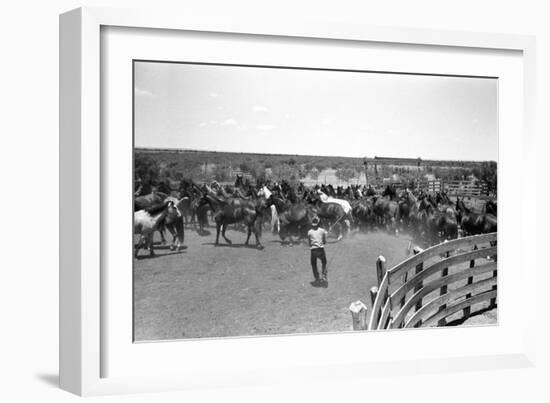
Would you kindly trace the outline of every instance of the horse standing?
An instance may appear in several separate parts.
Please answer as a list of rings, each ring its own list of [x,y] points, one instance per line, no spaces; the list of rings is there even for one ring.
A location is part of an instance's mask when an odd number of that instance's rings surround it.
[[[368,198],[367,199],[357,200],[352,203],[352,214],[354,218],[354,222],[356,223],[360,230],[365,230],[375,222],[374,206],[372,199]]]
[[[306,236],[311,224],[311,219],[314,214],[303,202],[293,203],[289,200],[285,200],[273,194],[271,194],[267,201],[268,206],[276,209],[279,223],[279,235],[283,243],[288,236],[290,239],[290,244],[293,240],[292,237],[294,234],[302,238]]]
[[[399,215],[404,227],[410,228],[410,217],[419,211],[418,210],[417,199],[407,188],[398,202],[399,208]]]
[[[397,232],[396,226],[399,219],[399,204],[393,199],[397,196],[394,188],[388,185],[385,190],[382,194],[382,196],[375,196],[374,203],[374,212],[378,219],[379,224],[385,225],[388,230],[392,229]]]
[[[310,191],[306,199],[310,204],[314,206],[314,211],[321,220],[327,224],[329,228],[336,228],[337,232],[337,239],[341,240],[348,230],[351,217],[345,211],[341,204],[334,202],[323,202],[320,197],[320,193]],[[342,230],[342,221],[344,221],[346,230]],[[351,211],[351,205],[350,207],[350,213]]]
[[[168,196],[167,194],[160,192],[154,191],[149,194],[140,196],[134,198],[134,211],[138,211],[143,209],[162,204]]]
[[[464,235],[475,235],[485,233],[497,232],[497,217],[491,214],[483,214],[475,213],[466,207],[463,201],[457,198],[456,205],[458,220],[463,231]]]
[[[171,250],[181,250],[184,240],[184,220],[182,208],[185,202],[185,198],[179,200],[173,197],[168,197],[165,201],[168,205],[166,214],[159,224],[158,229],[163,239],[164,239],[163,230],[166,229],[170,232],[173,238],[170,247]]]
[[[166,201],[161,204],[134,212],[134,234],[141,236],[135,247],[135,257],[137,258],[140,247],[147,248],[150,252],[150,256],[154,256],[153,237],[154,233],[158,228],[160,224],[168,212],[168,208],[173,207],[174,201]]]
[[[262,218],[266,208],[267,204],[264,199],[250,200],[245,200],[234,198],[223,200],[207,194],[205,198],[214,211],[213,218],[216,223],[216,240],[215,245],[218,246],[220,233],[228,244],[232,244],[232,241],[226,237],[225,233],[228,225],[243,222],[247,228],[247,237],[244,245],[248,245],[251,234],[254,233],[256,241],[256,248],[263,249],[261,242],[261,232]]]

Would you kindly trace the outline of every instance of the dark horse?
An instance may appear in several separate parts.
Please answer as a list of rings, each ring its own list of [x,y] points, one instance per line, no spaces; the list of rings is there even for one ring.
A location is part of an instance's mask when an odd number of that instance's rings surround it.
[[[481,214],[472,212],[465,206],[464,201],[457,198],[456,205],[458,220],[465,235],[472,235],[495,232],[497,231],[497,217],[491,214]]]
[[[216,240],[215,245],[219,246],[219,238],[220,232],[227,243],[232,244],[231,240],[226,237],[225,233],[228,225],[240,222],[244,223],[247,228],[247,237],[245,245],[248,245],[251,234],[254,233],[256,241],[256,248],[263,249],[260,239],[261,235],[261,230],[262,218],[267,206],[265,199],[249,200],[245,200],[237,198],[231,198],[223,200],[210,194],[204,196],[206,200],[211,206],[214,213],[213,218],[216,223]]]
[[[292,235],[297,234],[301,238],[305,237],[311,225],[311,219],[314,213],[303,203],[293,203],[289,200],[285,200],[274,194],[272,194],[267,201],[268,206],[274,205],[279,216],[280,226],[279,235],[283,243],[288,236],[290,238],[290,242],[292,245]]]
[[[415,196],[407,188],[401,196],[398,202],[399,208],[399,215],[404,227],[409,228],[410,226],[410,217],[415,215],[418,211],[417,200]]]
[[[373,200],[370,198],[363,199],[352,201],[352,213],[356,226],[361,230],[367,230],[369,226],[373,225],[375,221],[374,209]]]
[[[396,193],[393,187],[388,185],[382,195],[374,198],[374,212],[378,220],[378,223],[386,226],[387,229],[393,229],[397,232],[396,224],[399,219],[399,207],[398,203],[394,200],[396,197]]]
[[[160,192],[155,191],[149,194],[140,196],[134,198],[134,211],[138,211],[144,209],[149,208],[153,206],[157,206],[163,203],[168,196],[167,194]]]
[[[337,229],[337,239],[340,240],[347,232],[348,227],[351,221],[351,217],[346,213],[341,205],[333,202],[323,202],[317,192],[310,191],[305,200],[314,206],[314,211],[321,220],[329,226],[329,229],[333,227]],[[342,222],[347,224],[343,227],[347,230],[342,230]]]
[[[429,244],[431,245],[439,243],[444,240],[456,239],[458,236],[458,225],[455,214],[450,210],[441,211],[432,204],[427,197],[423,196],[418,207],[417,212],[411,214],[410,218],[414,222],[418,235],[426,237]]]

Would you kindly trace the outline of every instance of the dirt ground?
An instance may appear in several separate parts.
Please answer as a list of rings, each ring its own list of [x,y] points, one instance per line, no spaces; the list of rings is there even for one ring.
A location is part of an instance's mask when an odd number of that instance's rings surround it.
[[[215,231],[212,227],[210,235],[200,236],[188,227],[185,236],[186,249],[179,252],[156,248],[157,257],[150,258],[145,250],[140,251],[140,257],[134,261],[134,317],[136,341],[149,340],[321,332],[351,330],[350,302],[360,299],[370,308],[369,289],[376,284],[376,260],[379,255],[385,256],[390,267],[406,258],[408,254],[409,237],[402,235],[397,236],[383,232],[356,233],[339,242],[331,238],[326,248],[328,263],[328,288],[313,287],[313,277],[309,261],[309,249],[304,243],[287,246],[281,244],[278,237],[265,230],[263,236],[264,251],[244,246],[245,233],[229,229],[227,234],[234,244],[214,247]]]

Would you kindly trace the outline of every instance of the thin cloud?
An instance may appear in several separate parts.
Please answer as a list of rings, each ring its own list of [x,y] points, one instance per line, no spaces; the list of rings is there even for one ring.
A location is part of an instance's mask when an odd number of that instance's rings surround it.
[[[213,98],[214,98],[218,97],[218,93],[214,92],[212,92],[208,95]]]
[[[200,127],[204,127],[207,126],[207,122],[201,122],[197,125]]]

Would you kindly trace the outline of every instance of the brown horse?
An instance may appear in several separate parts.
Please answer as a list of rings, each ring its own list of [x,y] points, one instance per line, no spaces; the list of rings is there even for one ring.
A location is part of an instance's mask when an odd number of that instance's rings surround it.
[[[140,196],[134,198],[134,211],[137,211],[154,206],[156,206],[163,203],[168,196],[167,194],[160,192],[155,191],[151,193],[146,195]]]
[[[366,198],[352,202],[352,212],[354,219],[354,221],[360,230],[366,230],[368,227],[373,225],[375,221],[374,208],[373,202],[371,198]]]
[[[238,198],[231,198],[223,200],[207,193],[204,198],[214,211],[213,218],[216,223],[216,240],[215,245],[218,246],[220,233],[228,244],[232,244],[231,240],[226,237],[225,233],[228,225],[238,223],[243,223],[247,228],[247,237],[244,245],[248,245],[251,234],[254,233],[256,241],[256,248],[263,249],[261,242],[262,219],[267,209],[267,203],[265,199],[249,200],[245,200]]]
[[[330,229],[336,228],[337,238],[339,241],[347,234],[351,221],[351,216],[346,213],[341,204],[330,202],[323,202],[320,197],[319,193],[310,191],[305,200],[313,206],[313,212],[320,218],[322,223]],[[341,226],[343,222],[345,225]]]
[[[416,211],[411,213],[409,217],[417,236],[426,240],[429,245],[437,244],[445,240],[456,239],[458,236],[458,224],[454,212],[448,209],[443,212],[434,206],[427,196],[422,196],[420,202]]]
[[[463,201],[457,198],[456,205],[458,220],[463,231],[464,235],[475,235],[485,233],[497,232],[497,217],[491,214],[483,214],[475,213],[466,207]]]
[[[417,201],[416,197],[407,189],[406,189],[401,196],[398,202],[399,208],[399,216],[401,220],[404,227],[409,228],[410,226],[410,217],[418,212],[418,208]]]
[[[285,200],[272,193],[271,195],[267,200],[267,206],[275,206],[279,220],[280,226],[279,235],[283,243],[287,237],[292,245],[293,240],[293,235],[297,235],[300,238],[305,238],[309,229],[311,226],[311,219],[314,215],[313,211],[305,204],[303,202],[293,203],[289,200]]]
[[[386,190],[382,196],[375,196],[373,200],[374,200],[374,212],[377,218],[378,224],[385,225],[388,230],[393,230],[397,231],[396,225],[399,219],[399,206],[397,202],[393,200],[393,195]]]

